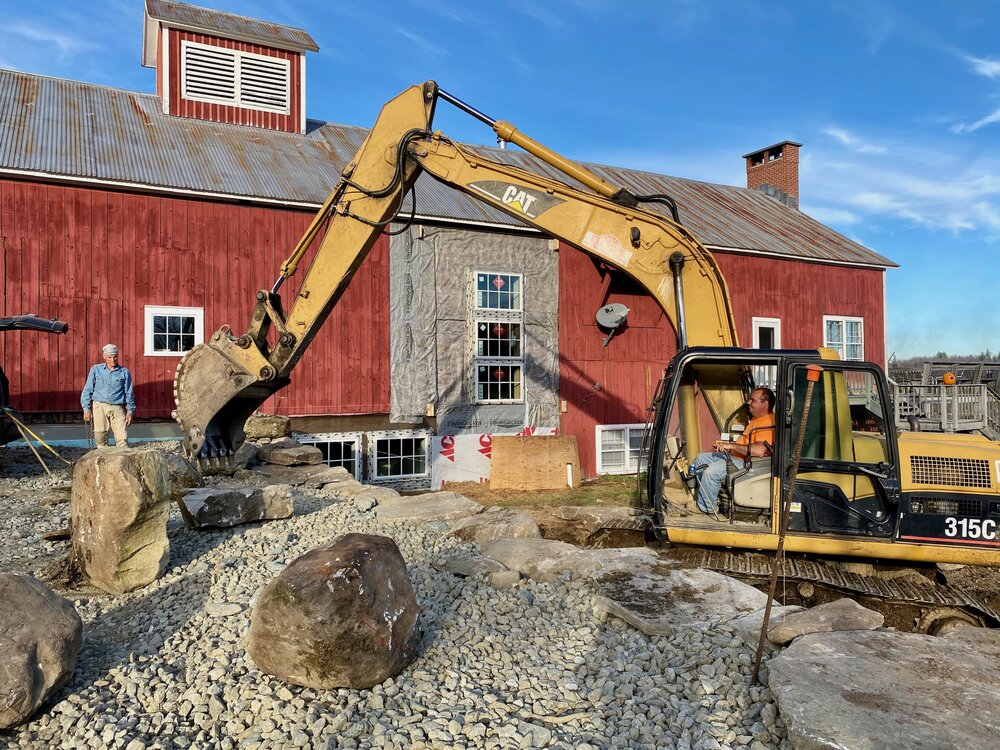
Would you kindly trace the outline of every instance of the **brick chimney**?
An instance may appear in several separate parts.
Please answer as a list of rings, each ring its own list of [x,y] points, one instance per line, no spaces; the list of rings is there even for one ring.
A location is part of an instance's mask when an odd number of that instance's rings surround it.
[[[799,149],[803,144],[786,140],[757,151],[745,154],[747,177],[747,188],[753,190],[761,190],[777,200],[793,208],[798,208],[799,188]]]

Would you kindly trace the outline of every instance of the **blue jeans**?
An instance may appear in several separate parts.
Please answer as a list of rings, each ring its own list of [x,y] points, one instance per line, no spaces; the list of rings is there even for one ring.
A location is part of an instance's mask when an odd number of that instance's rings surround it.
[[[727,474],[727,467],[726,452],[704,452],[699,454],[690,465],[690,472],[698,477],[696,501],[697,507],[704,513],[712,514],[717,512],[719,492],[723,481]]]

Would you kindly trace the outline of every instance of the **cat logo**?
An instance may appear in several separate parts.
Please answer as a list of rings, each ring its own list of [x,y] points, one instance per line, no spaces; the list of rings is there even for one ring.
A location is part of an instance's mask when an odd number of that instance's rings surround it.
[[[545,193],[539,193],[521,185],[499,181],[483,181],[470,183],[470,187],[498,201],[508,208],[528,218],[536,218],[548,209],[565,202],[565,201]]]

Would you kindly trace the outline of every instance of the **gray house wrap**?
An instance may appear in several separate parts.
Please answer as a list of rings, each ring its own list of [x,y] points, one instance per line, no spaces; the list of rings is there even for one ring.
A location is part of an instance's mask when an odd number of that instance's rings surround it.
[[[534,235],[504,234],[424,226],[390,237],[391,422],[412,423],[423,421],[428,403],[434,405],[439,434],[483,433],[516,433],[526,426],[557,428],[559,424],[558,381],[558,254],[550,248],[548,239]],[[522,333],[524,404],[476,404],[474,360],[474,281],[476,272],[521,274],[524,321]]]

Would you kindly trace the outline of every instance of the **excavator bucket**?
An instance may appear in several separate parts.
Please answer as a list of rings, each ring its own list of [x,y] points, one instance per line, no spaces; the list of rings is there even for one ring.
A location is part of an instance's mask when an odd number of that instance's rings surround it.
[[[290,382],[286,377],[264,380],[240,361],[243,351],[234,345],[236,341],[221,331],[215,334],[211,341],[197,346],[188,352],[178,365],[174,380],[174,396],[176,407],[171,415],[182,427],[185,453],[202,472],[225,471],[231,467],[231,458],[245,440],[244,423],[272,395]]]

